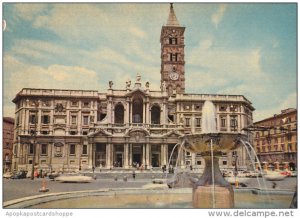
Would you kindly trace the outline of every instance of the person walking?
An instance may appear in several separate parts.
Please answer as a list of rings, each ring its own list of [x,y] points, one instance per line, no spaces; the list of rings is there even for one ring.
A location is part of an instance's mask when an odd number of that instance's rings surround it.
[[[134,170],[133,169],[132,176],[135,181],[136,174]]]

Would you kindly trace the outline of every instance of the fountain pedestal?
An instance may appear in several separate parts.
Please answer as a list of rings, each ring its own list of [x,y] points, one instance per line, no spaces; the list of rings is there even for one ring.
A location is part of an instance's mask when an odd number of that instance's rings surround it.
[[[213,157],[209,156],[205,156],[205,168],[203,173],[199,180],[194,184],[193,193],[193,207],[196,208],[234,208],[234,194],[233,190],[231,186],[223,177],[219,167],[219,157],[215,156]],[[211,173],[214,172],[214,175]]]

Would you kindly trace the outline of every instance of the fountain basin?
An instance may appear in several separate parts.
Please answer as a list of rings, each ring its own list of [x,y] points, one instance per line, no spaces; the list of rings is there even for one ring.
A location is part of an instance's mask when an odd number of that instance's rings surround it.
[[[228,151],[236,149],[240,144],[240,139],[246,139],[246,135],[245,134],[237,133],[198,133],[196,134],[187,134],[181,137],[181,139],[183,142],[183,149],[190,152],[195,153],[201,153],[201,155],[206,156],[210,156],[211,154],[211,143],[213,144],[213,148],[212,148],[214,155],[221,155],[222,152],[228,152]]]
[[[88,176],[75,175],[73,176],[59,176],[55,178],[55,181],[57,181],[69,183],[87,183],[92,181],[92,178]]]
[[[140,189],[107,189],[71,192],[57,193],[53,193],[29,197],[13,200],[9,202],[4,202],[4,208],[76,208],[193,208],[191,196],[192,188],[169,189],[151,190],[138,188]],[[289,208],[294,192],[287,190],[263,190],[246,188],[244,189],[234,189],[235,197],[235,208],[251,208],[255,209],[262,208],[273,208],[280,209]]]

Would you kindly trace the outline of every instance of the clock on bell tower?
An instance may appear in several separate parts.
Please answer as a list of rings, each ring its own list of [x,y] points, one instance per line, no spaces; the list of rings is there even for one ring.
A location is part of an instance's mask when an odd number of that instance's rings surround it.
[[[185,67],[184,54],[184,35],[185,27],[181,27],[177,19],[173,8],[173,4],[171,2],[169,15],[166,26],[162,26],[160,39],[161,47],[161,88],[163,83],[164,83],[170,97],[172,95],[175,93],[180,93],[180,94],[185,92],[185,72],[184,65]]]

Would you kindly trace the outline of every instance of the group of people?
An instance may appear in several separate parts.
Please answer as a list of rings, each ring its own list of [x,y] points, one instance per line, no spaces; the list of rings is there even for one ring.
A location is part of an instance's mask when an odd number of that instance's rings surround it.
[[[133,166],[138,170],[144,171],[143,170],[145,169],[143,164],[140,165],[138,162],[133,162]]]

